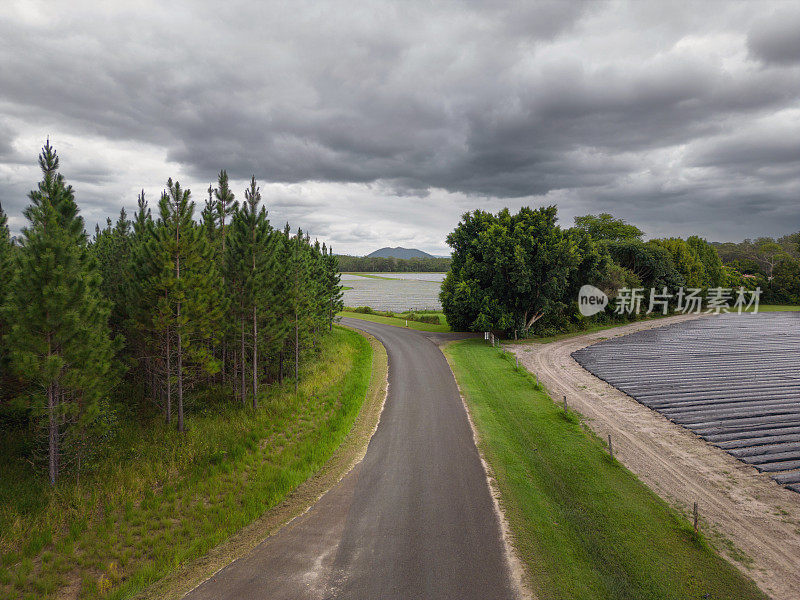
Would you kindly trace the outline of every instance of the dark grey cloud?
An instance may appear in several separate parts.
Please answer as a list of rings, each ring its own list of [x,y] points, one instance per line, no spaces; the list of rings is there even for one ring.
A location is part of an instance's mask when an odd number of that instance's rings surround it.
[[[606,210],[637,223],[653,235],[698,233],[719,239],[782,233],[800,228],[800,102],[799,12],[789,3],[533,2],[350,2],[246,3],[178,2],[167,4],[109,3],[13,2],[0,23],[0,184],[0,203],[19,213],[36,178],[35,155],[45,136],[51,133],[62,156],[62,169],[75,186],[88,222],[117,212],[121,203],[131,207],[141,186],[154,200],[169,175],[192,185],[199,205],[219,168],[226,168],[239,187],[253,173],[262,181],[274,225],[288,219],[355,251],[369,250],[369,245],[419,245],[441,254],[444,237],[465,210],[557,202],[567,224],[577,214]]]
[[[800,63],[800,11],[797,5],[788,2],[774,11],[768,11],[767,15],[757,20],[750,31],[748,37],[748,47],[752,55],[768,64],[787,65]]]

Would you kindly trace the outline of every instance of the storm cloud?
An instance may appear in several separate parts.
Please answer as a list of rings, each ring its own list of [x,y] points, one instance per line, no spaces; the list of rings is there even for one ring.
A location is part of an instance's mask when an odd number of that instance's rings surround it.
[[[465,211],[557,203],[563,223],[582,213],[607,211],[637,224],[651,236],[698,234],[718,240],[784,234],[800,229],[800,13],[797,3],[398,2],[162,3],[11,2],[0,19],[0,200],[18,231],[27,193],[38,179],[36,153],[48,135],[62,156],[62,172],[73,185],[87,223],[103,222],[124,206],[131,210],[142,187],[153,201],[169,176],[191,186],[199,205],[220,168],[227,169],[239,194],[252,173],[260,180],[273,223],[305,227],[343,252],[362,253],[384,245],[416,246],[440,255],[446,252],[444,238]]]

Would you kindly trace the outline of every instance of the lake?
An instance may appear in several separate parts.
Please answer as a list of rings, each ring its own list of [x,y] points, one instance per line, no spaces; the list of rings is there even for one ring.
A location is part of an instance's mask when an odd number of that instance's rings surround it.
[[[341,285],[352,288],[343,292],[343,303],[348,307],[368,306],[377,310],[385,310],[398,312],[410,309],[417,310],[441,310],[441,305],[438,298],[441,285],[446,273],[341,273]]]

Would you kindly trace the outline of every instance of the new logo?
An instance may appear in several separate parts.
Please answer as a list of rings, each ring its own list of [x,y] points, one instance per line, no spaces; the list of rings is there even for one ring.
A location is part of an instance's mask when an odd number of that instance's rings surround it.
[[[578,299],[579,311],[584,317],[589,317],[603,311],[609,301],[607,296],[602,290],[590,285],[584,285],[579,289]]]

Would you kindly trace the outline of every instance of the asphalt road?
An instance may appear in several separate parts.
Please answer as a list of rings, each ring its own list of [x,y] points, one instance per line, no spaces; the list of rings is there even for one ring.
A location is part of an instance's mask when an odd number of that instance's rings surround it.
[[[374,334],[387,348],[389,363],[389,394],[380,421],[363,461],[307,512],[259,545],[252,553],[228,566],[185,597],[194,600],[258,598],[271,599],[314,599],[345,598],[349,600],[434,599],[503,599],[516,597],[489,488],[452,373],[436,343],[452,337],[448,334],[430,334],[353,319],[342,319],[343,323]]]

